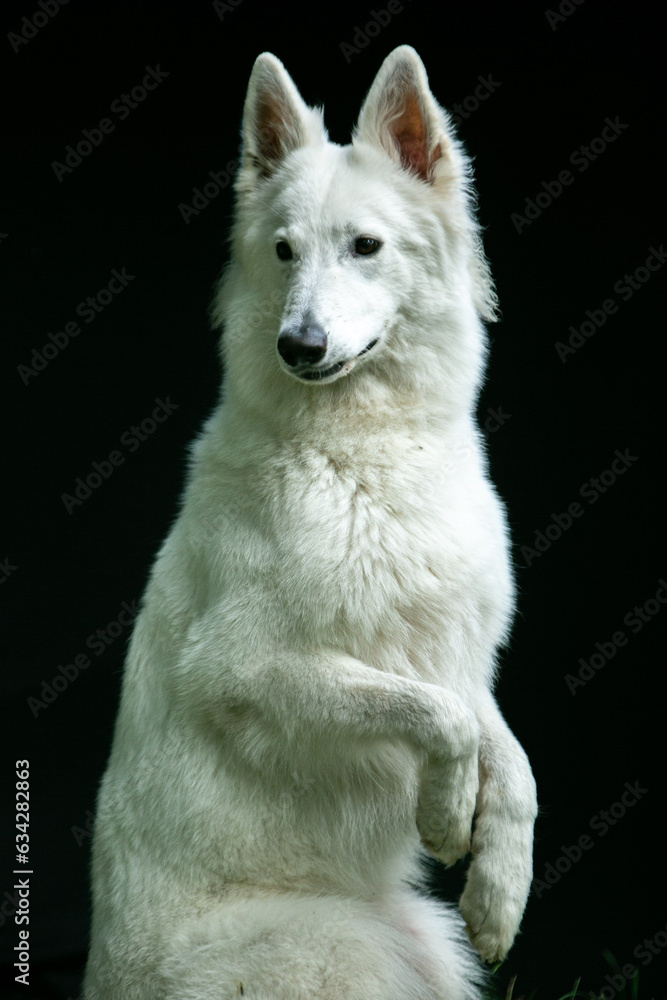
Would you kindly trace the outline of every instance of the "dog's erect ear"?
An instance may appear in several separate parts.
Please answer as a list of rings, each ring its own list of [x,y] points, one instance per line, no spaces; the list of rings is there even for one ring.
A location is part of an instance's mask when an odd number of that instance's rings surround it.
[[[321,112],[306,105],[282,63],[272,53],[262,53],[256,60],[250,77],[244,109],[243,124],[243,168],[239,179],[241,188],[248,190],[259,179],[271,176],[289,153],[302,146],[325,142],[327,137],[323,124]]]
[[[470,162],[456,136],[448,115],[437,103],[431,92],[423,63],[412,47],[404,45],[394,50],[384,61],[363,104],[353,140],[380,148],[405,170],[429,185],[441,198],[441,205],[447,207],[448,224],[469,243],[470,252],[469,264],[475,305],[481,317],[488,320],[496,319],[496,298],[475,215],[475,203]]]
[[[404,45],[394,50],[385,60],[372,85],[361,110],[354,138],[380,147],[403,166],[425,181],[433,182],[439,161],[452,158],[445,113],[438,106],[430,91],[427,76],[422,61],[412,47]]]

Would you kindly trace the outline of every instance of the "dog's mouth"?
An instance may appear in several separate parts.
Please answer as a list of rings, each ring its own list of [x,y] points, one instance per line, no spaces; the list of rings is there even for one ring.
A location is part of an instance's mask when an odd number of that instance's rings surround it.
[[[358,359],[372,350],[378,342],[378,337],[371,342],[358,354],[353,358],[346,360],[340,361],[327,368],[306,367],[301,370],[294,369],[293,374],[302,380],[315,381],[321,381],[330,379],[337,375],[346,375],[352,370]]]

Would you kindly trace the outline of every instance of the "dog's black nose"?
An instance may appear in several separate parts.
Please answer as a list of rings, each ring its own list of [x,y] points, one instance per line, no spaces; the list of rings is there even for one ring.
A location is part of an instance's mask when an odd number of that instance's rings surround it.
[[[315,364],[323,358],[327,349],[327,334],[322,327],[314,323],[305,323],[299,326],[289,327],[280,332],[277,345],[279,354],[290,367],[296,367],[308,364]]]

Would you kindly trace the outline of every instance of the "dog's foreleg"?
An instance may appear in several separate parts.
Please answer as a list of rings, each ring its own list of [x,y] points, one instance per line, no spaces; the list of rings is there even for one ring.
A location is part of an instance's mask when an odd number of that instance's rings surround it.
[[[297,770],[323,753],[349,755],[358,747],[367,748],[373,740],[409,743],[422,763],[416,822],[423,841],[430,851],[448,862],[464,855],[469,848],[478,784],[479,726],[475,715],[457,695],[439,686],[380,671],[336,650],[301,652],[263,649],[261,660],[242,649],[231,649],[228,641],[216,644],[220,667],[207,673],[205,710],[209,716],[218,703],[221,723],[229,712],[236,721],[235,730],[241,751],[259,761],[281,759],[290,770]],[[191,650],[188,672],[198,668]]]
[[[533,828],[537,812],[535,781],[525,753],[503,718],[490,692],[477,713],[481,728],[479,760],[480,784],[473,839],[473,856],[460,906],[471,940],[484,959],[490,962],[504,959],[519,928],[532,880],[532,860]]]

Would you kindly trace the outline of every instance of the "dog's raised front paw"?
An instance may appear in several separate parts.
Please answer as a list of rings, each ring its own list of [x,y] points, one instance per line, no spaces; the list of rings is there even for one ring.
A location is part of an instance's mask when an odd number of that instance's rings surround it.
[[[525,866],[510,864],[508,860],[496,859],[496,865],[487,856],[479,855],[473,859],[468,874],[466,886],[459,903],[460,911],[466,923],[467,932],[473,945],[485,961],[492,963],[503,960],[507,954],[519,929],[530,885],[531,871],[524,871]]]
[[[470,851],[473,818],[478,787],[478,776],[476,760],[472,759],[465,762],[458,762],[445,768],[431,768],[422,783],[416,816],[417,826],[422,843],[429,853],[447,865],[451,865],[465,856]]]

